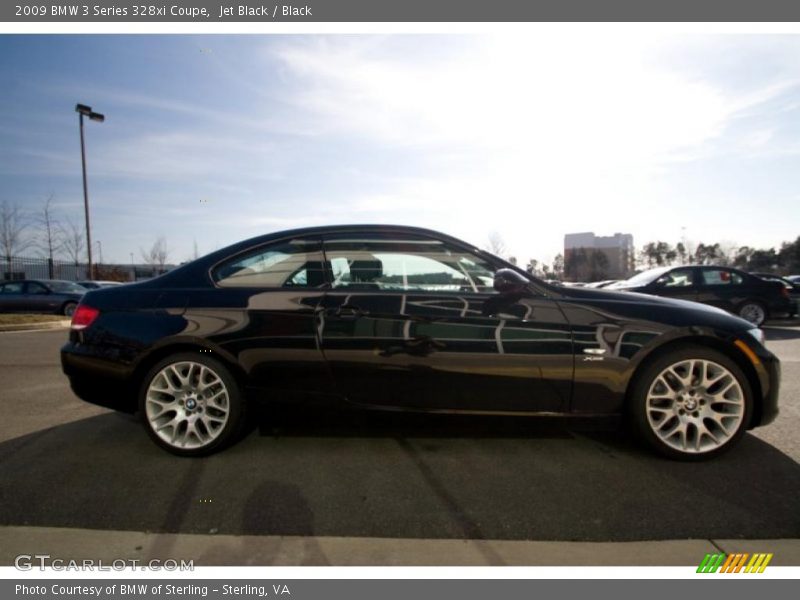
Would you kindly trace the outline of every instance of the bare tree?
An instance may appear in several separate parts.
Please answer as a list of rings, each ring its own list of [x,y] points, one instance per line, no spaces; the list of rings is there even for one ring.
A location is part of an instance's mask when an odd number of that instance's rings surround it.
[[[159,274],[164,272],[164,266],[168,260],[169,252],[167,248],[166,240],[164,236],[159,236],[150,249],[146,251],[142,248],[139,249],[145,263],[157,268]]]
[[[77,266],[82,258],[85,247],[85,239],[83,230],[74,223],[71,219],[67,219],[66,222],[59,225],[59,230],[61,241],[61,248],[73,263]]]
[[[54,214],[52,205],[53,195],[51,194],[47,199],[39,212],[34,215],[34,219],[38,230],[34,239],[34,243],[37,248],[48,260],[49,277],[54,279],[53,264],[54,256],[59,251],[62,242],[58,229],[58,223]]]
[[[7,273],[11,273],[11,258],[28,248],[32,242],[24,236],[25,231],[27,227],[23,214],[20,208],[16,203],[10,204],[5,200],[0,208],[0,249],[5,259],[7,266]]]
[[[504,241],[502,237],[498,232],[494,231],[488,235],[488,244],[486,249],[493,254],[500,257],[504,257],[507,249]]]

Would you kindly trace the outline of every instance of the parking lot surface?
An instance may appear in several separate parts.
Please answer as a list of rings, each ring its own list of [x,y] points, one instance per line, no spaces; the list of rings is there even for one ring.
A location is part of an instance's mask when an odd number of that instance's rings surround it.
[[[65,331],[0,333],[0,483],[0,525],[76,528],[164,533],[493,540],[635,541],[639,540],[800,538],[800,440],[800,327],[776,327],[767,329],[768,346],[783,360],[781,414],[776,423],[748,434],[738,448],[715,461],[693,464],[673,462],[653,456],[616,431],[567,430],[562,423],[543,420],[349,413],[316,413],[311,409],[270,412],[243,442],[206,460],[172,457],[151,443],[136,419],[94,407],[75,398],[60,370],[58,350],[65,338]]]

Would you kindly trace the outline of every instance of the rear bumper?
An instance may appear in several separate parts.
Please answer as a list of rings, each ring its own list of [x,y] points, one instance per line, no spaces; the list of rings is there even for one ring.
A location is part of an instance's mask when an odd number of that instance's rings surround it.
[[[62,371],[69,379],[72,390],[81,400],[107,408],[129,413],[135,412],[137,408],[137,392],[130,376],[130,370],[127,366],[90,354],[79,344],[68,342],[61,350]]]

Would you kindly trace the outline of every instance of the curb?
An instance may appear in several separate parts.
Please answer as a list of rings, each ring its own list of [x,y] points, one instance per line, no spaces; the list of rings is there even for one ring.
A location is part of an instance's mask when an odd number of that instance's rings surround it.
[[[166,558],[193,558],[198,566],[301,566],[603,566],[686,566],[695,570],[705,554],[740,552],[774,552],[773,566],[791,566],[800,564],[800,539],[729,540],[697,539],[615,542],[532,541],[376,538],[310,536],[240,535],[184,533],[176,534],[29,526],[1,526],[0,531],[0,565],[12,565],[16,554],[35,548],[46,548],[51,557],[67,560],[90,557],[108,562],[118,559],[135,559],[142,561]]]
[[[70,324],[70,319],[62,319],[62,320],[34,323],[12,324],[0,325],[0,332],[30,331],[47,330],[66,328],[68,328]]]

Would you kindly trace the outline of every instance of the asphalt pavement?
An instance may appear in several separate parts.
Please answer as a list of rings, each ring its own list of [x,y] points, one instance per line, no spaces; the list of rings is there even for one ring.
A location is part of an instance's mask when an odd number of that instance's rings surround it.
[[[244,441],[218,455],[198,460],[173,457],[154,446],[135,419],[85,404],[73,396],[60,370],[58,351],[66,332],[0,333],[0,479],[0,525],[11,531],[19,527],[218,535],[287,536],[293,539],[376,539],[631,542],[647,540],[800,538],[800,450],[797,433],[800,422],[800,327],[767,328],[768,345],[783,361],[782,413],[776,423],[748,434],[738,448],[714,461],[690,464],[663,460],[639,448],[620,432],[568,428],[557,420],[318,412],[310,408],[269,412]]]

